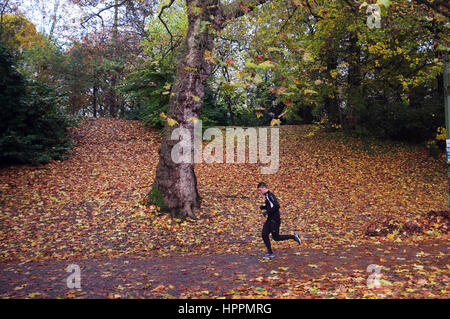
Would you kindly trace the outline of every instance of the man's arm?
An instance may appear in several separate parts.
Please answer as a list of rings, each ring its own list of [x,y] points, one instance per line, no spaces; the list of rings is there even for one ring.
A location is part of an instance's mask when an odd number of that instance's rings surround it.
[[[275,212],[279,210],[280,206],[278,201],[274,194],[270,192],[269,191],[267,198],[268,196],[269,203],[269,207],[265,208],[267,209],[267,213],[270,214]]]
[[[261,211],[264,217],[265,216],[267,215],[267,203],[264,204],[266,205],[261,205],[260,208]]]

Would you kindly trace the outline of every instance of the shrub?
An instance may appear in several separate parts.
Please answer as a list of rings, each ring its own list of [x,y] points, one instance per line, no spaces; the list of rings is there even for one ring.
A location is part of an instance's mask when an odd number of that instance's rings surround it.
[[[68,152],[72,146],[71,137],[67,129],[70,125],[74,125],[74,121],[64,114],[59,105],[63,103],[65,96],[57,92],[56,88],[40,82],[27,80],[15,69],[12,57],[4,45],[0,43],[0,105],[2,109],[0,117],[0,163],[4,164],[21,163],[41,164],[53,159],[63,160],[68,156]]]

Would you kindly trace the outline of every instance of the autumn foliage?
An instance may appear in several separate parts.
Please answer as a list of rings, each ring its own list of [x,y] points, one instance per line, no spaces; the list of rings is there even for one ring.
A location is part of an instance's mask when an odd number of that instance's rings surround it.
[[[199,164],[196,169],[203,208],[198,221],[172,219],[169,215],[159,213],[157,206],[145,206],[145,195],[153,182],[160,138],[157,131],[144,129],[141,122],[110,119],[87,119],[73,131],[75,146],[69,159],[65,161],[53,161],[43,167],[16,166],[0,169],[1,247],[1,270],[10,283],[1,287],[0,296],[27,296],[37,291],[24,284],[25,277],[14,274],[19,262],[32,262],[26,267],[33,267],[35,262],[45,262],[47,274],[43,274],[43,280],[52,286],[62,268],[70,260],[95,269],[95,276],[85,269],[87,287],[81,291],[53,290],[41,291],[31,297],[59,296],[142,297],[278,297],[282,298],[319,297],[448,297],[447,232],[448,214],[430,213],[444,210],[446,190],[445,167],[440,159],[430,158],[425,149],[374,143],[365,146],[360,140],[316,130],[311,126],[284,126],[280,128],[280,168],[277,174],[260,176],[258,164]],[[260,236],[263,219],[257,209],[263,200],[256,191],[256,183],[264,179],[281,203],[282,232],[297,230],[305,243],[300,247],[290,242],[274,243],[276,258],[269,262],[260,260],[264,247]],[[382,289],[372,291],[366,287],[366,267],[371,263],[383,266]],[[365,232],[370,225],[381,230],[386,220],[394,220],[397,228],[372,236]],[[103,293],[99,290],[101,277],[113,280]],[[403,231],[410,223],[419,226],[421,231]],[[165,271],[146,272],[157,267]]]

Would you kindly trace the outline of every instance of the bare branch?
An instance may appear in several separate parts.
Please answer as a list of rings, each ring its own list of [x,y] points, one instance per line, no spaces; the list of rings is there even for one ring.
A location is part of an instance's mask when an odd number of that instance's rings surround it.
[[[89,16],[81,22],[81,25],[84,29],[84,24],[91,20],[91,19],[95,17],[99,17],[100,18],[102,22],[102,26],[104,26],[104,21],[102,16],[101,15],[102,12],[109,10],[113,8],[122,6],[128,2],[130,0],[123,0],[121,3],[115,4],[110,5],[103,8]]]
[[[170,8],[172,4],[173,4],[175,0],[171,0],[169,4],[168,5],[164,5],[161,9],[160,13],[158,14],[158,18],[164,26],[168,33],[169,33],[170,37],[170,45],[172,49],[173,47],[173,36],[169,29],[167,25],[162,18],[162,13],[163,15],[164,10]]]
[[[10,0],[6,0],[2,6],[0,13],[0,35],[2,34],[3,30],[3,25],[4,15],[8,7],[8,5]]]

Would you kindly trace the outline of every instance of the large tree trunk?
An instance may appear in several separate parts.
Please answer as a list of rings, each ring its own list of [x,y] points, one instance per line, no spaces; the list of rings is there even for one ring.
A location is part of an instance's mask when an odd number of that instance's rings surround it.
[[[194,123],[191,118],[199,118],[204,94],[204,83],[211,73],[212,67],[210,62],[205,60],[204,55],[205,50],[212,51],[214,35],[210,27],[205,27],[205,22],[211,23],[211,15],[215,16],[214,8],[207,8],[208,3],[212,5],[218,2],[199,0],[186,0],[187,6],[199,7],[203,10],[188,9],[188,16],[189,26],[182,54],[182,58],[177,68],[177,74],[171,92],[167,116],[177,121],[179,124],[172,127],[166,123],[163,138],[159,152],[159,161],[156,171],[156,177],[154,185],[162,195],[165,204],[173,216],[188,217],[195,218],[195,213],[200,207],[200,197],[197,190],[197,184],[194,169],[194,163],[176,163],[172,160],[171,153],[173,146],[180,141],[171,140],[172,131],[176,128],[183,128],[189,130],[193,142]],[[193,150],[192,146],[191,153],[193,159]]]
[[[268,0],[244,0],[225,5],[221,5],[219,0],[186,0],[188,11],[188,29],[175,81],[171,91],[167,116],[179,122],[175,126],[165,125],[163,139],[159,151],[159,160],[156,171],[156,176],[151,193],[161,195],[165,205],[173,216],[196,218],[195,213],[200,209],[200,198],[197,188],[197,181],[194,170],[194,163],[175,163],[171,156],[172,149],[179,141],[170,139],[174,129],[179,128],[187,129],[191,135],[191,141],[194,141],[194,123],[191,119],[200,117],[204,94],[204,85],[212,70],[211,62],[205,59],[205,50],[212,52],[214,38],[217,32],[223,28],[225,22],[243,15],[252,10],[255,6],[263,3]],[[192,146],[191,150],[191,158],[194,159],[194,151]]]

